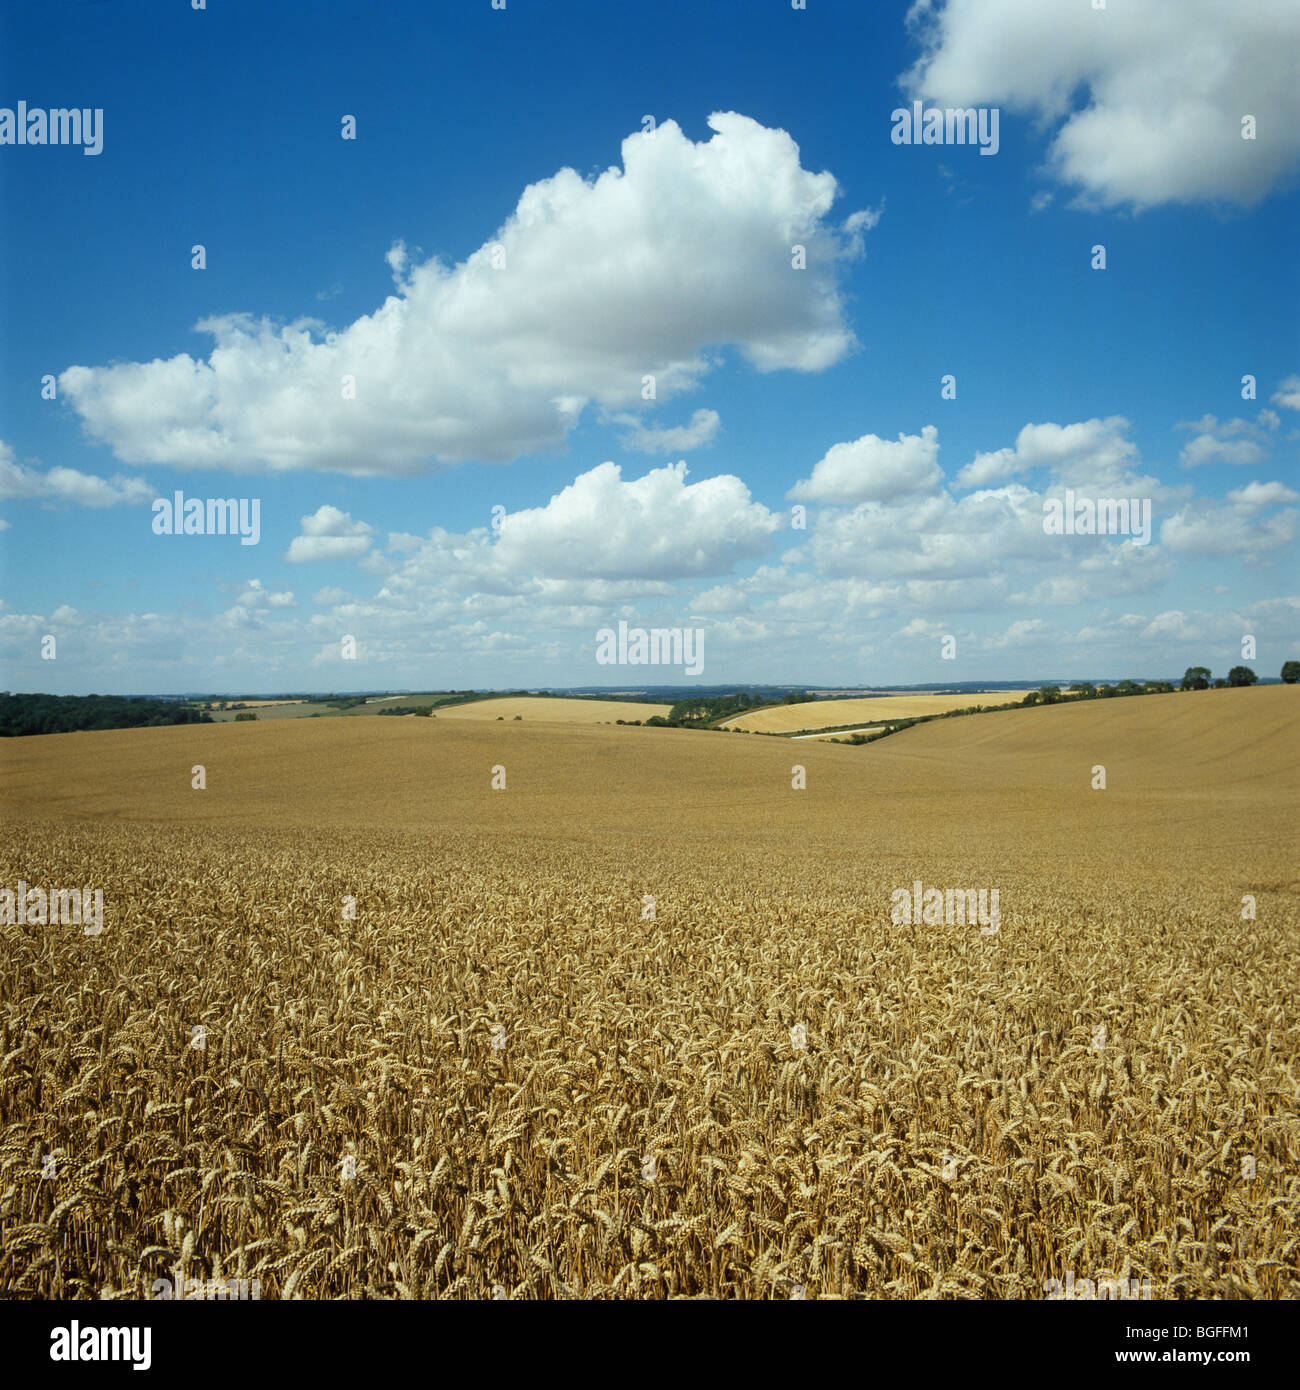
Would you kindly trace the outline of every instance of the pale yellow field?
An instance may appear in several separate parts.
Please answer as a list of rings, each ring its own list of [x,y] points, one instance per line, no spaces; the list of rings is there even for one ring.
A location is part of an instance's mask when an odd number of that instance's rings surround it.
[[[502,697],[438,708],[433,712],[438,720],[513,720],[517,714],[525,721],[551,723],[594,724],[606,722],[644,720],[656,715],[666,716],[671,708],[670,704],[535,697]]]
[[[1297,869],[1300,689],[1269,686],[1024,709],[925,724],[861,748],[645,727],[381,718],[199,725],[0,740],[0,883],[103,889],[103,933],[70,924],[0,922],[0,1287],[8,1297],[139,1298],[162,1276],[258,1278],[263,1298],[672,1298],[1042,1298],[1049,1279],[1150,1279],[1153,1298],[1300,1298],[1300,873]],[[915,883],[1000,892],[1000,930],[893,921],[893,892]]]
[[[1014,703],[1022,697],[1018,692],[959,694],[913,694],[814,701],[768,707],[739,717],[724,724],[725,728],[739,727],[753,731],[778,733],[804,729],[810,730],[838,725],[872,724],[894,719],[944,713],[949,710],[982,705],[990,706]]]
[[[235,701],[246,708],[251,709],[289,706],[306,703],[300,700],[253,699],[255,700]],[[227,702],[219,701],[208,705],[208,708],[219,709]]]
[[[853,733],[859,733],[875,732],[884,727],[883,723],[874,725],[855,725],[843,730],[836,732],[801,734],[794,736],[794,742],[811,741],[827,741],[837,738],[844,739]]]

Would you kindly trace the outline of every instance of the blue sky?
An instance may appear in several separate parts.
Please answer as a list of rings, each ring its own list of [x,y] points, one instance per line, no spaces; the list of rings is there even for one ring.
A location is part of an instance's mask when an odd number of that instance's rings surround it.
[[[1300,655],[1295,553],[1300,387],[1297,167],[1300,101],[1290,68],[1300,29],[1294,4],[1260,0],[1227,20],[1210,0],[1086,7],[1073,0],[952,0],[947,4],[656,4],[243,4],[113,6],[64,0],[0,20],[0,106],[102,108],[103,149],[0,144],[4,323],[0,347],[0,684],[66,693],[680,683],[681,668],[597,666],[596,632],[618,622],[705,632],[703,680],[855,684],[1226,671],[1254,636],[1260,675]],[[999,147],[893,144],[891,112],[912,102],[998,110]],[[1042,501],[1073,494],[1149,501],[1151,536],[1046,536]],[[152,502],[185,496],[260,499],[260,538],[154,534]]]

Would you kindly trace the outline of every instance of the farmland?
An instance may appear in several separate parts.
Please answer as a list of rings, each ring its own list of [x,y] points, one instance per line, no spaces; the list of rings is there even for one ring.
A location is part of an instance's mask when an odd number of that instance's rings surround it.
[[[521,718],[553,723],[596,723],[641,720],[657,715],[668,715],[670,704],[629,701],[527,696],[493,696],[437,706],[434,717],[476,720]],[[245,709],[256,714],[258,721],[313,718],[358,717],[426,708],[444,696],[434,693],[369,698],[365,703],[340,708],[320,700],[289,702],[246,702],[244,709],[212,712],[215,722],[233,722]]]
[[[104,932],[34,922],[0,924],[0,1283],[14,1296],[141,1297],[159,1277],[256,1277],[265,1298],[662,1298],[1039,1298],[1054,1277],[1150,1279],[1154,1297],[1300,1297],[1300,1087],[1297,691],[1273,686],[1016,710],[924,724],[863,748],[662,729],[455,717],[197,725],[9,739],[0,747],[4,794],[0,883],[104,889]],[[891,921],[891,893],[917,883],[999,890],[1000,930]]]
[[[873,724],[890,720],[941,714],[951,710],[969,708],[982,704],[991,706],[1015,703],[1019,698],[1018,692],[995,692],[987,694],[972,693],[952,694],[908,694],[811,701],[767,707],[725,722],[723,727],[748,729],[753,732],[782,733],[844,725]]]
[[[437,718],[475,721],[518,718],[538,722],[592,724],[606,722],[644,720],[657,715],[666,717],[672,705],[661,703],[523,696],[519,697],[499,697],[452,706],[436,711]]]

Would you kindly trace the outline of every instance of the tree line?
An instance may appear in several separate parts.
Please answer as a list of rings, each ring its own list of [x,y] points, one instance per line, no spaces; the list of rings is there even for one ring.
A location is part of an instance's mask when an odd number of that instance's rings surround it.
[[[699,727],[772,705],[801,703],[807,700],[806,692],[790,692],[779,700],[768,700],[745,692],[683,699],[672,705],[667,716],[653,716],[644,722],[658,726]]]
[[[113,696],[93,694],[85,696],[39,694],[14,694],[0,691],[0,738],[44,734],[215,722],[208,713],[179,702],[140,697]]]
[[[1230,668],[1226,678],[1213,679],[1210,667],[1196,666],[1187,668],[1180,686],[1181,690],[1201,690],[1209,688],[1244,687],[1256,684],[1259,677],[1249,668],[1241,665]],[[1300,661],[1288,660],[1282,666],[1280,676],[1283,683],[1294,684],[1300,681]]]

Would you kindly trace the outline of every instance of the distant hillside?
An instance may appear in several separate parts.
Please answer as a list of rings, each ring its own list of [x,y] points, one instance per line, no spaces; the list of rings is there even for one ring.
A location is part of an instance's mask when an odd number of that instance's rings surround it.
[[[1172,793],[1188,798],[1183,808],[1170,811],[1170,821],[1186,825],[1236,802],[1246,817],[1239,832],[1245,840],[1258,831],[1247,809],[1265,787],[1270,801],[1300,792],[1300,688],[1277,684],[1269,687],[1185,692],[1151,698],[1079,701],[927,722],[862,750],[863,754],[895,768],[903,786],[911,774],[929,780],[938,768],[946,769],[952,786],[967,788],[984,807],[1024,784],[1071,794],[1090,787],[1093,767],[1105,767],[1107,797],[1122,799]],[[1294,853],[1294,823],[1289,834]]]

